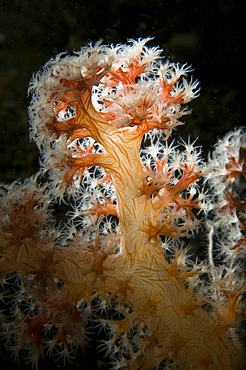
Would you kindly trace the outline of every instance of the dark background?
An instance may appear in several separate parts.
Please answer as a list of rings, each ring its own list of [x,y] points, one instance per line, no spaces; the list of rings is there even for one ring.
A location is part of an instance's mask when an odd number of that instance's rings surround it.
[[[186,138],[190,135],[193,140],[199,135],[198,143],[203,145],[205,157],[216,141],[218,137],[222,137],[225,133],[244,124],[242,113],[244,94],[245,73],[243,71],[245,61],[242,56],[242,35],[245,16],[237,1],[229,0],[184,1],[126,0],[93,0],[79,1],[49,0],[39,1],[7,0],[0,2],[0,152],[0,182],[9,183],[15,179],[28,177],[38,170],[38,153],[34,143],[29,143],[27,107],[29,103],[27,91],[29,81],[33,73],[39,70],[46,61],[60,52],[78,50],[89,42],[103,39],[105,43],[124,43],[130,38],[155,37],[148,45],[163,47],[166,57],[175,62],[192,64],[194,78],[199,80],[201,85],[200,97],[189,105],[193,110],[192,115],[185,117],[186,125],[179,128],[174,136]],[[110,369],[102,354],[97,355],[93,342],[87,356],[79,354],[72,365],[66,364],[64,369]],[[3,349],[0,353],[0,369],[15,368],[8,359],[9,355]],[[63,363],[57,363],[53,358],[40,364],[40,369],[58,369],[63,367]]]

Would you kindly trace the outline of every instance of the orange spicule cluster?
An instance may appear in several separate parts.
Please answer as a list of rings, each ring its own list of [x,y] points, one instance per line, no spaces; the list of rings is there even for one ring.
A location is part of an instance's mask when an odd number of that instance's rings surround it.
[[[41,155],[40,172],[26,181],[1,186],[0,213],[0,237],[1,329],[7,347],[17,357],[21,353],[34,365],[38,364],[39,357],[54,356],[70,359],[74,356],[78,347],[85,348],[88,343],[88,327],[94,325],[106,333],[99,347],[109,359],[112,369],[152,370],[169,369],[243,369],[246,363],[245,348],[245,164],[246,135],[242,129],[232,132],[218,143],[210,160],[206,164],[201,157],[201,148],[190,142],[167,143],[173,129],[183,124],[179,119],[189,112],[183,105],[198,96],[198,82],[186,79],[191,67],[162,61],[160,49],[145,46],[149,39],[129,41],[127,45],[105,46],[99,42],[83,48],[72,56],[61,54],[50,60],[32,80],[29,89],[32,98],[29,110],[32,139],[36,141]],[[199,230],[207,233],[204,258],[201,262],[198,255],[189,255],[187,241]],[[52,204],[70,204],[66,226],[58,226],[51,212]]]

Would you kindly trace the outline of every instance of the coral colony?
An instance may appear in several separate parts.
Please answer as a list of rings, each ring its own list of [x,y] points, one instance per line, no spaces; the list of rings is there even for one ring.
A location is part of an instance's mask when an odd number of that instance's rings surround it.
[[[54,356],[70,359],[75,356],[78,346],[86,350],[92,326],[105,334],[97,349],[109,358],[110,369],[185,369],[205,370],[220,369],[242,369],[246,367],[245,346],[245,285],[246,217],[245,213],[246,135],[243,129],[233,131],[220,141],[206,164],[201,157],[201,148],[190,142],[170,143],[169,135],[182,123],[179,119],[190,111],[184,106],[199,94],[198,82],[188,78],[190,67],[163,61],[160,49],[145,46],[148,39],[129,41],[126,45],[104,46],[100,42],[83,48],[72,56],[60,54],[50,61],[32,79],[29,90],[32,97],[29,109],[30,121],[30,138],[36,142],[41,154],[41,172],[22,183],[18,181],[10,185],[1,185],[1,257],[0,261],[1,295],[1,329],[7,348],[12,351],[15,359],[21,354],[36,367],[39,357]],[[69,207],[66,226],[59,226],[51,212],[54,203],[58,209],[64,203]],[[202,231],[208,236],[202,240],[202,253],[193,245],[192,251],[187,240]]]

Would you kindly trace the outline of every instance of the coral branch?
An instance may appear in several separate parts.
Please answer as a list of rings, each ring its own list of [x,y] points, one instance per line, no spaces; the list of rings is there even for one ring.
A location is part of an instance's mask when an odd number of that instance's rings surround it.
[[[245,350],[246,233],[245,194],[246,181],[245,164],[246,135],[243,129],[230,133],[218,143],[207,164],[201,159],[201,149],[193,143],[182,141],[176,145],[167,141],[173,129],[182,124],[178,119],[190,112],[183,105],[199,95],[198,82],[186,79],[191,67],[162,61],[160,48],[148,48],[146,40],[129,40],[127,45],[105,46],[99,42],[83,48],[72,56],[61,54],[47,62],[42,71],[33,77],[29,90],[32,98],[29,110],[31,128],[30,137],[36,142],[41,154],[41,168],[39,173],[31,179],[0,186],[0,312],[2,336],[16,358],[22,352],[35,367],[40,357],[48,355],[71,359],[79,346],[84,349],[88,341],[88,327],[103,329],[105,337],[101,345],[109,359],[112,370],[146,370],[177,369],[242,370],[246,361]],[[202,246],[194,238],[189,248],[188,240],[198,231],[203,235],[208,231],[207,255],[204,252],[205,237]],[[54,204],[60,220],[64,204],[68,209],[61,228],[51,212]]]

